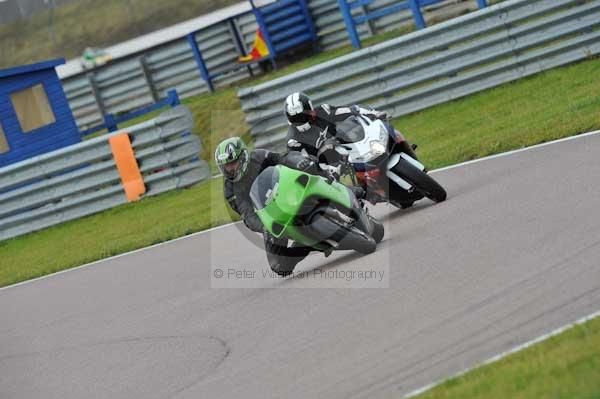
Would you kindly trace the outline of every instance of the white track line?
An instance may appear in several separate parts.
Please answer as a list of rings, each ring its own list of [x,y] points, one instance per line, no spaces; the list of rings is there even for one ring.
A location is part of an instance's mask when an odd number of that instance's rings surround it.
[[[496,154],[460,163],[437,169],[430,172],[431,173],[439,172],[460,167],[471,164],[489,160],[522,152],[536,149],[547,146],[565,142],[598,134],[600,133],[600,129],[595,131],[593,131],[551,141],[510,151]]]
[[[47,278],[53,277],[67,272],[74,271],[94,265],[105,262],[150,249],[152,249],[181,240],[190,238],[223,228],[230,226],[239,222],[235,222],[219,226],[170,240],[147,247],[142,248],[103,259],[86,264],[39,277],[4,287],[0,287],[0,291],[35,282]],[[594,135],[600,134],[600,130],[597,130],[544,143],[485,157],[456,164],[430,171],[430,173],[435,173],[493,159],[539,148],[546,146],[560,143]]]
[[[526,342],[500,354],[494,356],[481,363],[478,364],[472,367],[461,371],[447,378],[427,385],[411,392],[404,396],[404,398],[411,398],[421,394],[443,383],[448,380],[462,376],[469,372],[481,367],[498,361],[510,355],[520,351],[543,341],[547,339],[560,334],[574,327],[585,323],[595,318],[600,316],[600,311],[596,312],[579,319],[574,322],[558,328],[548,333]]]
[[[86,264],[67,269],[53,273],[28,280],[4,287],[0,287],[0,291],[35,282],[47,278],[52,277],[72,271],[78,270],[84,268],[123,257],[150,249],[156,248],[165,245],[213,231],[227,227],[240,222],[234,222],[218,226],[205,230],[194,233],[153,245],[116,255],[108,258],[102,259]]]

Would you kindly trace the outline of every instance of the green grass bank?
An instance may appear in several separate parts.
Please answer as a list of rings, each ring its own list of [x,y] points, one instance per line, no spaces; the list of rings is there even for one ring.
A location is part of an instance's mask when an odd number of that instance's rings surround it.
[[[393,124],[412,141],[419,144],[419,155],[431,169],[581,133],[600,128],[600,61],[596,59],[553,70],[397,119]],[[4,286],[203,230],[232,220],[223,201],[221,179],[216,179],[186,190],[178,191],[147,199],[11,240],[0,242],[0,286]],[[210,96],[201,96],[184,101],[194,113],[196,129],[207,145],[204,156],[211,159],[213,145],[224,137],[246,132],[235,91],[232,87]]]

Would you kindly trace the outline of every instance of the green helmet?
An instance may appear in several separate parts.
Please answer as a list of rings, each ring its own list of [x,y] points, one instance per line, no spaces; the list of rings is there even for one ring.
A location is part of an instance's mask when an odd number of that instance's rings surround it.
[[[239,181],[246,171],[249,163],[249,156],[247,147],[243,140],[238,137],[232,137],[221,142],[217,147],[215,153],[215,159],[217,166],[226,179],[233,181]]]

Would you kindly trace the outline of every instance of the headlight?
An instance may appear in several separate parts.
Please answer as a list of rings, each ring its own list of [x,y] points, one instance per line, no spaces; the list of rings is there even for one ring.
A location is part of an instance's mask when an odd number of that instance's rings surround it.
[[[375,140],[370,142],[371,153],[376,157],[381,155],[386,152],[386,147],[381,141]]]

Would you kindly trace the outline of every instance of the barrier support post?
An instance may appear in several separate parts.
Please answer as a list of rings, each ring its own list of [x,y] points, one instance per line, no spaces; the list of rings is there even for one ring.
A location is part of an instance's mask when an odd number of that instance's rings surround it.
[[[104,116],[104,124],[106,128],[109,132],[114,132],[118,130],[118,123],[114,114],[110,113],[105,115]]]
[[[211,93],[215,91],[211,76],[210,75],[203,58],[195,38],[195,31],[187,35],[188,44],[189,43],[193,53],[196,62],[201,75],[202,79],[206,81],[208,88]]]
[[[239,27],[233,17],[228,19],[229,30],[234,40],[237,49],[240,56],[246,56],[247,52],[240,33]],[[254,76],[254,74],[251,65],[247,65],[246,68],[250,76]]]
[[[356,29],[356,25],[354,20],[349,6],[346,0],[338,0],[338,2],[346,27],[346,29],[350,37],[351,42],[354,47],[360,49],[361,47],[361,42],[358,33]]]
[[[318,38],[315,26],[314,25],[312,17],[306,0],[299,0],[299,3],[301,8],[311,35],[313,42],[317,42]]]
[[[167,92],[167,99],[168,103],[171,107],[175,107],[181,104],[179,96],[177,90],[173,89]]]
[[[254,14],[260,29],[261,29],[263,36],[269,51],[269,58],[272,65],[273,69],[277,69],[277,67],[275,59],[277,54],[273,45],[268,28],[260,11],[255,5],[253,0],[249,0]]]
[[[419,29],[423,29],[427,26],[426,25],[424,18],[421,12],[420,5],[418,0],[408,0],[409,6],[412,12],[416,27]]]

